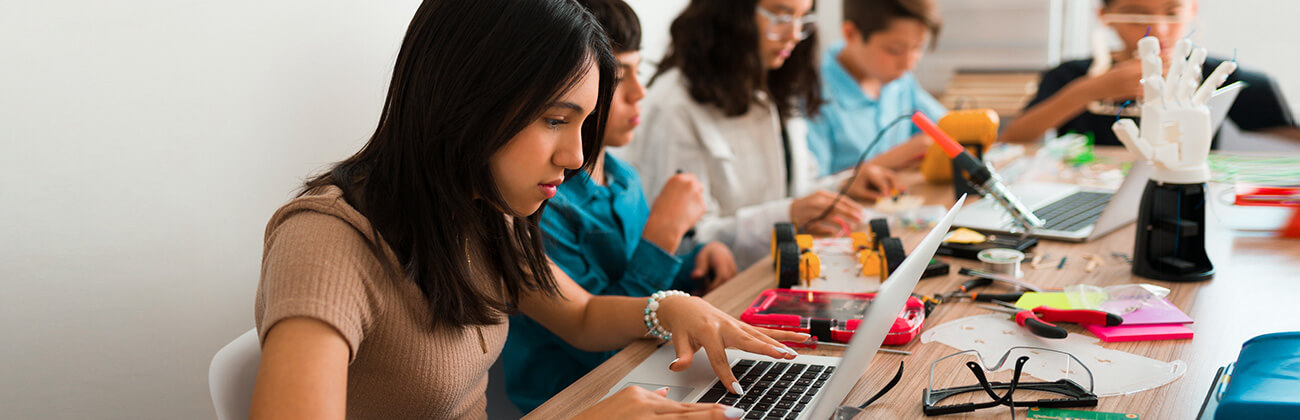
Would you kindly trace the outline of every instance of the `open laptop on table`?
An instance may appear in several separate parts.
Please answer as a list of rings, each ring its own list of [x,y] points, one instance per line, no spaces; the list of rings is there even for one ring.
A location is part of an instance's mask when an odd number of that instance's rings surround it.
[[[1117,191],[1086,188],[1071,184],[1047,183],[1029,183],[1010,186],[1012,193],[1045,222],[1044,228],[1030,233],[1034,237],[1073,242],[1082,242],[1100,237],[1135,220],[1143,191],[1152,170],[1148,163],[1138,160]],[[1009,233],[1015,224],[1013,218],[993,200],[980,200],[959,213],[954,225],[991,233]],[[1208,103],[1213,129],[1217,131],[1245,83],[1237,82],[1216,90]]]
[[[882,285],[870,305],[842,357],[801,355],[791,360],[781,360],[733,349],[726,350],[732,369],[746,393],[739,396],[727,392],[714,373],[702,348],[695,356],[695,362],[684,372],[671,372],[667,367],[676,356],[672,346],[664,345],[635,368],[608,392],[606,397],[628,386],[640,386],[651,390],[668,387],[668,398],[685,402],[716,402],[747,410],[744,418],[829,419],[865,371],[905,304],[941,241],[948,231],[965,198],[963,196],[913,250],[900,266]]]
[[[1135,220],[1143,192],[1151,171],[1150,165],[1143,161],[1136,161],[1118,190],[1093,189],[1071,184],[1051,183],[1029,183],[1010,186],[1011,191],[1045,223],[1044,228],[1030,232],[1035,237],[1074,242],[1080,242],[1100,237]],[[993,200],[981,200],[959,211],[954,225],[991,233],[1009,233],[1015,224],[1014,219]]]

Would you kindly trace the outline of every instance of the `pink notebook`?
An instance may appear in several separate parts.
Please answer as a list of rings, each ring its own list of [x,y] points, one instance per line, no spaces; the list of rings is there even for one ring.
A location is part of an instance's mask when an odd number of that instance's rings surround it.
[[[1189,339],[1193,338],[1193,330],[1182,324],[1152,324],[1150,325],[1122,325],[1111,327],[1092,325],[1085,325],[1086,329],[1105,342],[1150,341],[1156,340]]]

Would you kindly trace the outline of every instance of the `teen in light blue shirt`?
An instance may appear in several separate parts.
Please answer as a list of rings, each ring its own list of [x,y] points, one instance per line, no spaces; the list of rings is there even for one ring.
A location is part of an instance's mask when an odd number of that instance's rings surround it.
[[[819,115],[810,122],[809,147],[818,159],[823,173],[833,173],[854,167],[862,153],[882,128],[895,119],[919,111],[936,121],[948,111],[917,83],[911,72],[932,35],[937,35],[939,20],[933,2],[923,0],[846,0],[844,4],[844,41],[829,48],[822,61],[821,74],[827,103],[821,107]],[[876,164],[895,169],[917,162],[929,146],[931,140],[906,121],[890,129],[866,158]]]

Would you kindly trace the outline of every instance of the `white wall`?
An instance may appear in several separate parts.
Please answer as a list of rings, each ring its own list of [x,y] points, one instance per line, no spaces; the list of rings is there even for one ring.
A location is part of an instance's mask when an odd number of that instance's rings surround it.
[[[1293,114],[1300,119],[1300,53],[1296,53],[1296,41],[1300,39],[1300,23],[1295,18],[1300,15],[1300,2],[1288,1],[1253,0],[1201,0],[1195,39],[1209,50],[1211,54],[1231,59],[1235,47],[1240,65],[1246,69],[1263,71],[1275,79],[1289,102]]]
[[[642,48],[641,52],[643,63],[641,70],[643,81],[648,81],[648,77],[653,76],[653,70],[665,53],[670,40],[669,27],[672,21],[690,1],[688,0],[625,0],[635,10],[642,25]]]
[[[0,10],[0,267],[0,417],[10,419],[185,419],[213,417],[206,381],[209,358],[224,343],[253,326],[253,297],[258,279],[264,226],[274,209],[287,200],[305,176],[356,151],[374,127],[401,37],[418,1],[262,1],[63,0],[7,3]]]

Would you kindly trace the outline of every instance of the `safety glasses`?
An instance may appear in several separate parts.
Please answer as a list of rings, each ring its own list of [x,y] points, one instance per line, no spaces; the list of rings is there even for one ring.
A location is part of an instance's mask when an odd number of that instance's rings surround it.
[[[764,34],[767,39],[773,41],[780,41],[793,31],[797,41],[801,41],[805,40],[812,35],[816,28],[816,15],[810,14],[797,18],[788,14],[776,14],[758,6],[756,10],[758,14],[766,19],[769,23],[768,27]]]
[[[952,354],[939,359],[931,364],[929,384],[923,394],[923,412],[928,416],[960,413],[1006,405],[1013,410],[1017,407],[1088,407],[1097,405],[1097,397],[1093,392],[1093,377],[1091,371],[1076,358],[1068,353],[1045,348],[1016,346],[1010,349],[991,365],[987,364],[976,350],[968,350]],[[1037,377],[1041,381],[1028,381],[1027,376]],[[975,384],[971,384],[973,375]]]

